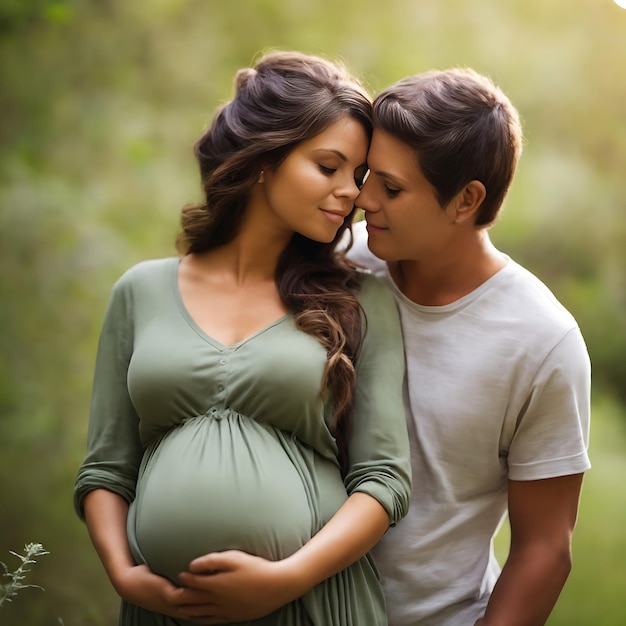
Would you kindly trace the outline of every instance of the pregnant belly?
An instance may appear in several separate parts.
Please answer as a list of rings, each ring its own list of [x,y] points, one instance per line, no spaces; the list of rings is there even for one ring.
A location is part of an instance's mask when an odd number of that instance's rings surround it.
[[[167,434],[147,455],[138,481],[136,498],[129,511],[128,537],[138,562],[144,562],[154,571],[175,581],[178,573],[184,570],[193,558],[210,552],[237,549],[274,560],[282,558],[294,552],[312,536],[316,522],[311,503],[312,486],[307,471],[314,465],[307,457],[312,451],[296,445],[280,431],[257,423],[231,411],[217,417],[203,416],[192,419]]]

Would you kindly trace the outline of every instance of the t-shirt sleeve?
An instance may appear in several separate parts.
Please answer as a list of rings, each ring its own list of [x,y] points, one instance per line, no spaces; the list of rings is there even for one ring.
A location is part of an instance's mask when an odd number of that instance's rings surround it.
[[[369,276],[364,281],[359,297],[366,316],[367,326],[356,370],[356,387],[352,434],[349,445],[350,465],[346,478],[346,486],[349,494],[359,491],[367,493],[378,500],[389,514],[391,524],[394,524],[407,514],[411,487],[410,455],[403,395],[405,364],[401,330],[398,311],[392,296],[384,285],[376,278]]]
[[[573,328],[559,341],[542,362],[535,377],[525,410],[519,418],[517,427],[511,443],[508,455],[509,478],[513,480],[536,480],[585,472],[590,466],[588,451],[590,416],[590,382],[591,372],[589,356],[579,328]]]
[[[74,492],[74,507],[79,516],[84,520],[83,499],[90,490],[102,488],[115,492],[130,502],[134,497],[137,474],[143,451],[138,428],[138,417],[130,399],[127,384],[127,372],[133,348],[133,307],[131,282],[126,274],[114,286],[109,301],[99,339],[93,383],[90,416],[87,438],[87,452],[77,474]]]

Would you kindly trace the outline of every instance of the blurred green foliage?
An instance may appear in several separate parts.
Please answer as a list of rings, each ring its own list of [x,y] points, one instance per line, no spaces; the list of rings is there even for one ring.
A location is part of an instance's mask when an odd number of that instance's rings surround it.
[[[610,421],[612,436],[592,443],[594,467],[586,484],[577,544],[582,554],[551,624],[609,626],[623,623],[624,541],[589,544],[614,536],[615,523],[622,528],[626,509],[616,477],[624,474],[626,379],[626,230],[624,188],[626,157],[626,83],[623,79],[626,54],[626,13],[609,0],[483,0],[477,4],[452,0],[359,0],[132,0],[2,0],[0,14],[0,554],[32,541],[43,543],[52,555],[37,567],[37,581],[47,592],[2,609],[2,625],[38,625],[92,626],[116,623],[117,602],[71,505],[73,479],[84,450],[92,368],[100,322],[111,284],[122,271],[139,259],[172,254],[180,206],[200,193],[192,146],[218,104],[230,96],[233,73],[269,48],[297,49],[344,60],[373,92],[406,75],[435,67],[467,65],[489,75],[505,89],[524,117],[526,150],[500,222],[493,229],[494,242],[545,280],[581,323],[594,366],[594,395],[603,401],[593,415],[600,433]]]

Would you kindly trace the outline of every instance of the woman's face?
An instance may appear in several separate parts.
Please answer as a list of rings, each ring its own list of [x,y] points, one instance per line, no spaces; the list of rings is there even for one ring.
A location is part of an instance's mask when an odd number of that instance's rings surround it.
[[[351,117],[343,117],[335,122],[318,135],[297,145],[281,164],[274,170],[266,169],[263,176],[262,195],[266,207],[281,227],[316,241],[327,243],[334,239],[346,216],[350,214],[359,191],[357,181],[361,181],[367,169],[366,162],[368,143],[368,136],[362,125]]]
[[[427,180],[418,164],[415,153],[412,148],[392,135],[380,129],[375,128],[368,156],[369,174],[356,202],[358,207],[364,209],[368,234],[368,246],[375,255],[387,261],[414,260],[418,261],[431,258],[445,248],[454,230],[450,228],[451,220],[445,209],[440,206],[433,187]]]

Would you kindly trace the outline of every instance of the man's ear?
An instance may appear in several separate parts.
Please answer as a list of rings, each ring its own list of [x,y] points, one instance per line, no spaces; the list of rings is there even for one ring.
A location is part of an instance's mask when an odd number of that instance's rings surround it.
[[[446,212],[451,219],[451,223],[457,224],[469,221],[473,222],[476,214],[483,202],[486,196],[486,189],[482,182],[476,180],[472,180],[464,186],[452,200],[446,209]]]

